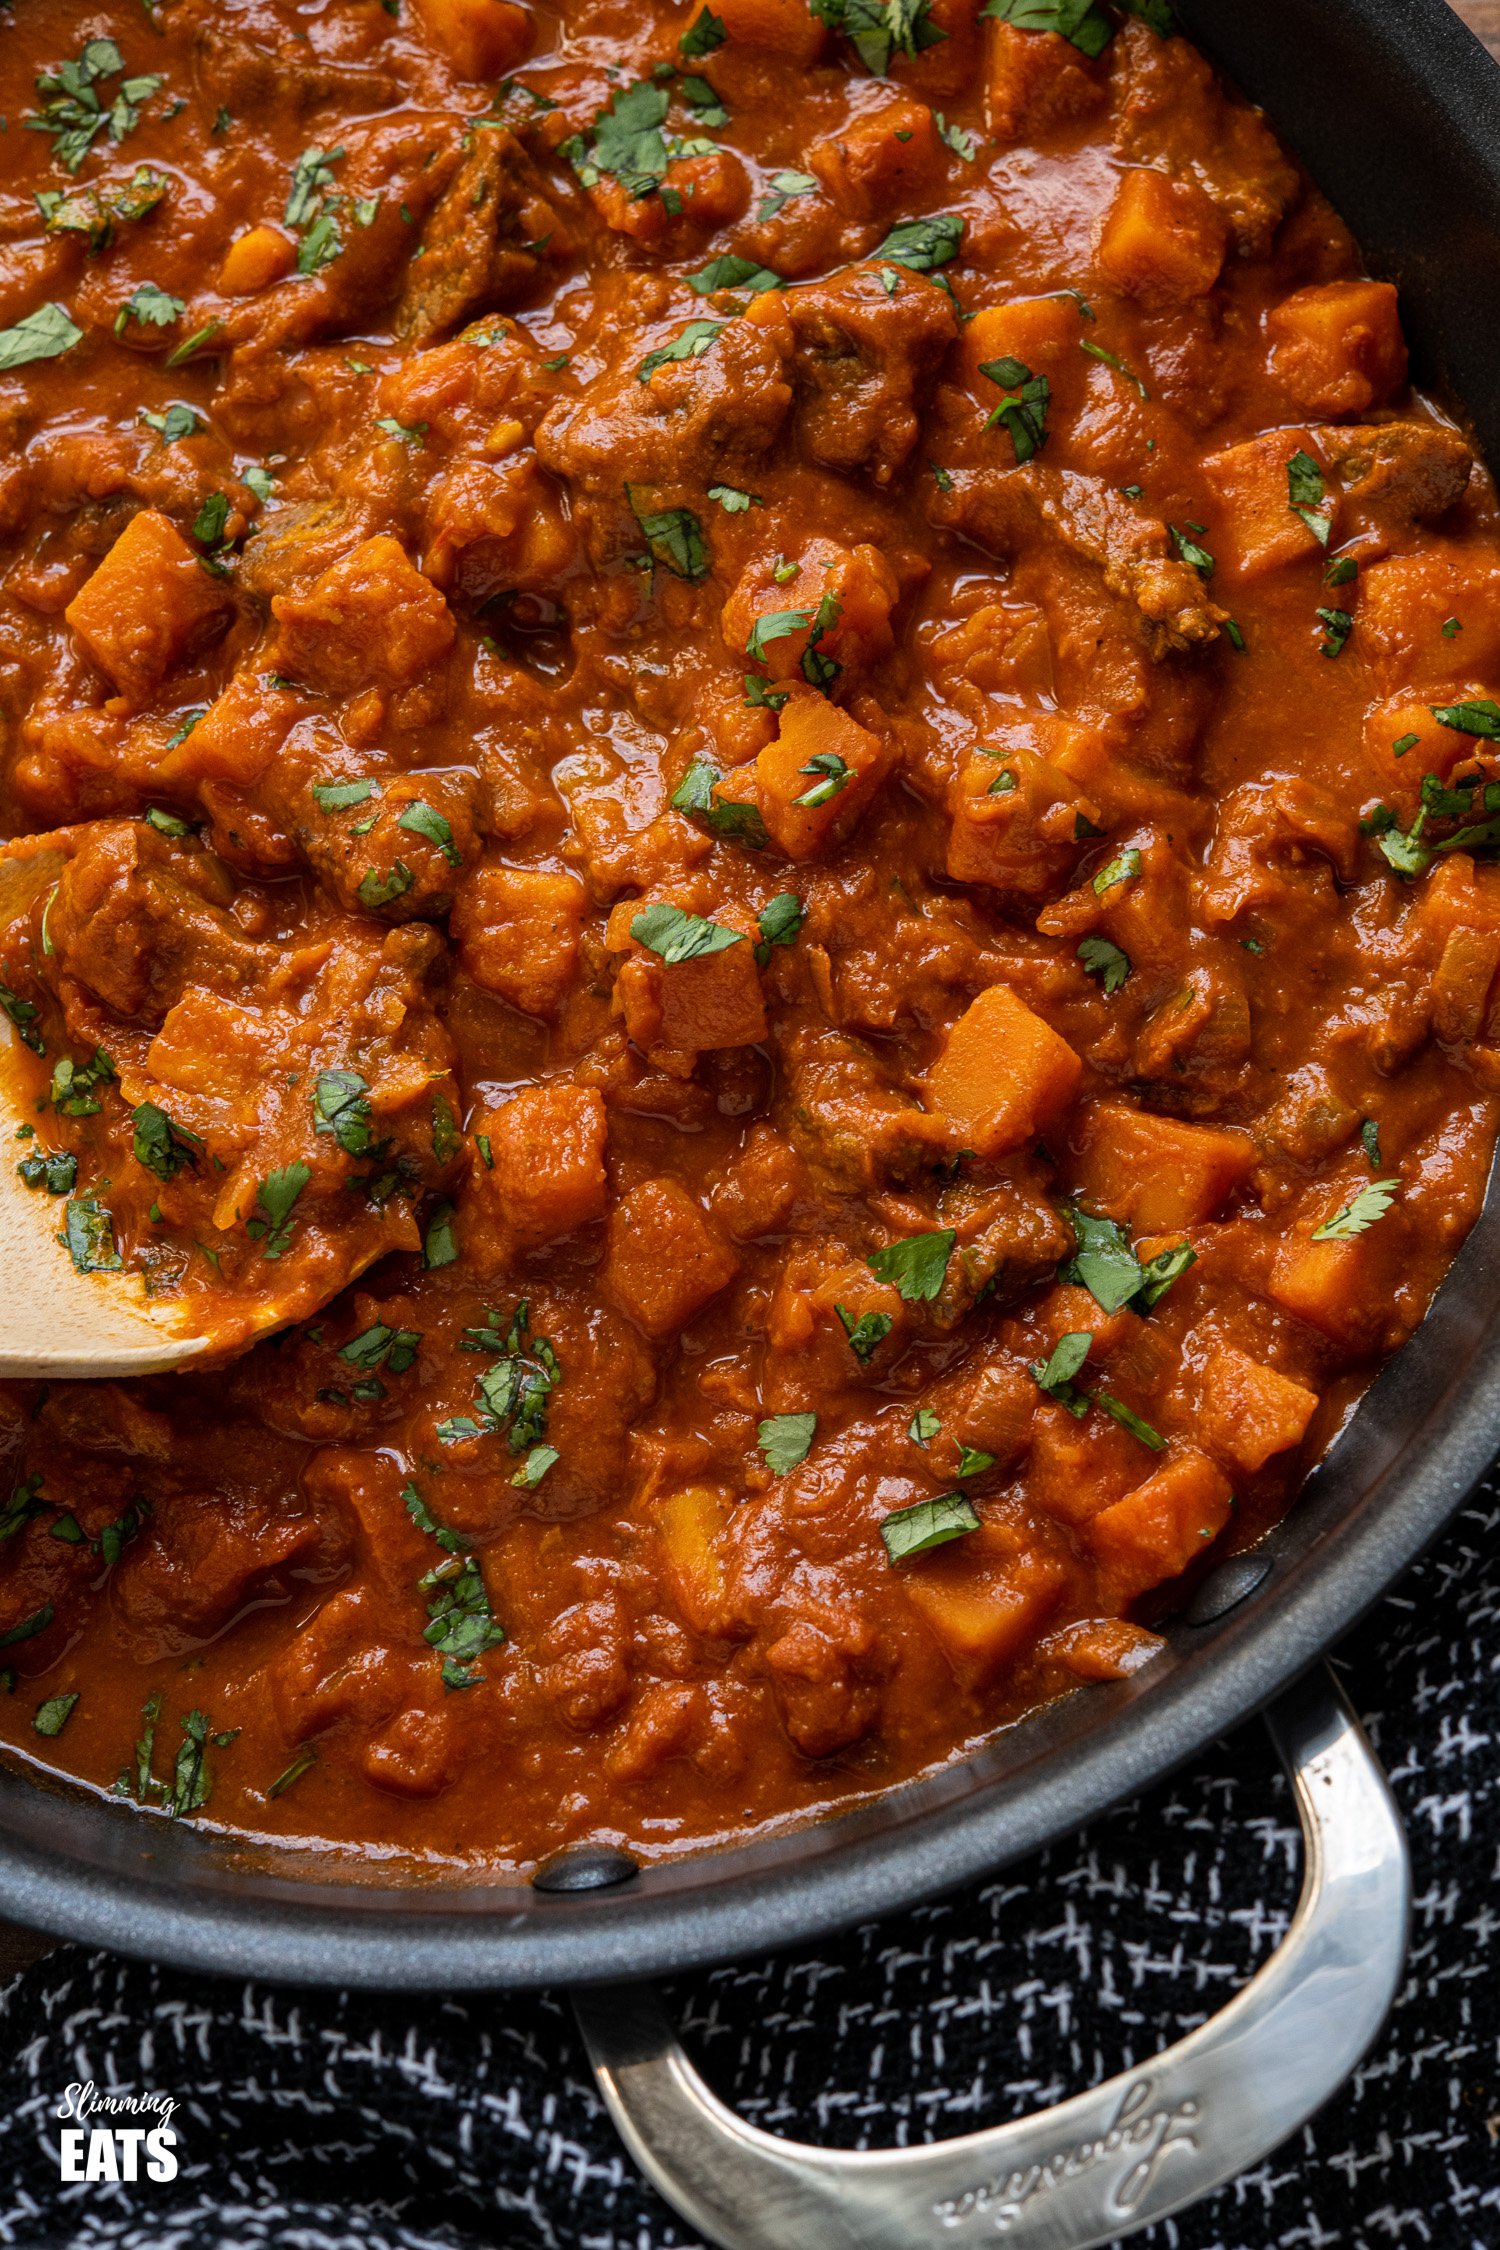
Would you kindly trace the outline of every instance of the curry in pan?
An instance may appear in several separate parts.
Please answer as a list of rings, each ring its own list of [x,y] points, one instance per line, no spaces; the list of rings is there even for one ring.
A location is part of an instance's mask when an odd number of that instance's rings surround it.
[[[1410,389],[1396,298],[1261,120],[1175,31],[1164,0],[569,0],[152,0],[81,9],[34,0],[0,27],[6,185],[0,201],[0,650],[12,1155],[69,1257],[111,1288],[190,1304],[217,1336],[213,1369],[125,1383],[5,1386],[0,1728],[15,1751],[143,1807],[247,1832],[503,1869],[600,1837],[652,1858],[833,1807],[933,1767],[1065,1689],[1146,1665],[1185,1576],[1270,1526],[1426,1304],[1479,1208],[1500,1095],[1500,533],[1491,483],[1455,425]]]

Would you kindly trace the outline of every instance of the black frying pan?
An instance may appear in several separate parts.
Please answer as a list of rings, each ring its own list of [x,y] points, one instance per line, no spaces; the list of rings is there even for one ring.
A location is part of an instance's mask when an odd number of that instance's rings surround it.
[[[1500,1445],[1500,1389],[1487,1381],[1500,1337],[1500,1198],[1493,1187],[1482,1218],[1419,1333],[1384,1373],[1285,1524],[1254,1554],[1220,1566],[1169,1630],[1167,1651],[1131,1681],[1086,1689],[1007,1732],[964,1763],[847,1813],[774,1839],[641,1870],[610,1850],[569,1854],[537,1878],[463,1886],[340,1875],[310,1854],[267,1857],[194,1828],[110,1806],[20,1769],[0,1770],[0,1880],[9,1916],[42,1929],[211,1972],[378,1987],[601,1984],[803,1941],[962,1883],[1050,1842],[1166,1773],[1274,1698],[1315,1864],[1289,1947],[1215,2023],[1156,2064],[1028,2124],[892,2157],[822,2159],[749,2133],[714,2107],[638,1995],[585,1996],[579,2010],[616,2117],[646,2169],[702,2229],[740,2250],[1008,2240],[1080,2249],[1163,2215],[1275,2144],[1332,2089],[1375,2033],[1400,1967],[1405,1868],[1398,1830],[1358,1734],[1324,1687],[1285,1691],[1362,1615],[1447,1520]],[[1442,0],[1178,0],[1184,26],[1267,112],[1353,228],[1374,271],[1397,280],[1417,378],[1460,405],[1492,460],[1500,447],[1500,72]],[[1277,2098],[1250,2093],[1252,2052],[1285,2061]],[[1263,1983],[1314,1981],[1315,2015]],[[1299,2040],[1317,2067],[1299,2077],[1292,2057]]]

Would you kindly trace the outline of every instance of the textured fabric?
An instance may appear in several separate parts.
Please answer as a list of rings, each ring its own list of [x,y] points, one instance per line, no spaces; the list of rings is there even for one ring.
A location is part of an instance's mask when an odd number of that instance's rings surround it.
[[[611,2135],[561,1998],[498,1995],[465,2002],[339,1996],[186,1978],[69,1947],[25,1971],[2,1999],[0,2243],[120,2245],[120,2250],[426,2250],[688,2250],[696,2238],[646,2190]],[[1260,1729],[1253,1726],[1169,1785],[1099,1821],[1083,1837],[934,1907],[895,1916],[816,1950],[685,1979],[671,1995],[705,2070],[744,2114],[777,2130],[848,2146],[942,2135],[1021,2113],[1148,2055],[1220,2004],[1282,1933],[1300,1881],[1295,1816]],[[1341,1666],[1401,1800],[1415,1855],[1416,1907],[1409,1975],[1385,2037],[1345,2091],[1295,2140],[1211,2201],[1134,2239],[1167,2250],[1495,2250],[1500,2244],[1500,1757],[1500,1501],[1487,1485],[1433,1551],[1341,1652]],[[174,2094],[185,2170],[171,2186],[59,2186],[54,2108],[67,2082],[86,2079]]]

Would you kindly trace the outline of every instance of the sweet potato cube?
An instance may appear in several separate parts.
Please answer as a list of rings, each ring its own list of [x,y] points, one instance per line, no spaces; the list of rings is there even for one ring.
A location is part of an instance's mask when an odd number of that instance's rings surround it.
[[[1125,1602],[1179,1574],[1213,1541],[1228,1520],[1233,1505],[1230,1485],[1218,1467],[1202,1453],[1191,1449],[1172,1454],[1145,1482],[1093,1518],[1087,1532],[1113,1598]]]
[[[744,801],[757,805],[772,840],[789,859],[803,861],[819,857],[851,832],[896,761],[896,748],[889,739],[871,732],[819,694],[811,692],[793,695],[780,714],[778,736],[749,766],[733,770],[716,791],[721,803]]]
[[[1230,1474],[1247,1475],[1259,1470],[1273,1456],[1300,1444],[1319,1402],[1316,1393],[1300,1383],[1230,1346],[1220,1345],[1212,1354],[1204,1370],[1198,1433],[1206,1449]]]
[[[667,1578],[685,1620],[694,1631],[707,1635],[721,1635],[727,1630],[727,1580],[722,1545],[731,1509],[721,1493],[711,1487],[699,1485],[682,1489],[665,1497],[655,1509],[655,1522],[664,1553]]]
[[[296,260],[296,245],[289,236],[271,224],[257,224],[237,236],[225,254],[218,277],[219,291],[230,296],[252,295],[284,278],[293,270]]]
[[[928,187],[942,163],[942,153],[931,111],[919,101],[900,96],[856,115],[831,137],[815,142],[807,153],[808,169],[823,183],[840,212],[860,219],[880,215],[891,205]]]
[[[259,673],[235,672],[222,693],[182,741],[166,751],[157,770],[163,782],[172,783],[209,779],[244,787],[258,779],[275,760],[292,726],[307,707],[305,698],[271,685]]]
[[[755,629],[770,617],[804,614],[809,622],[761,639],[758,662],[773,681],[804,684],[803,664],[816,630],[816,652],[837,662],[847,677],[888,656],[894,644],[890,620],[901,590],[889,561],[866,541],[850,548],[820,536],[809,541],[795,560],[795,575],[777,579],[781,558],[775,550],[758,554],[749,562],[725,604],[721,621],[726,648],[737,663],[745,659]],[[833,614],[825,626],[816,623],[826,600]]]
[[[764,48],[804,65],[816,60],[824,45],[824,29],[802,0],[728,0],[715,10],[730,40],[738,44]]]
[[[1059,378],[1074,377],[1071,389],[1081,389],[1089,364],[1078,348],[1084,329],[1076,300],[1063,294],[1020,299],[980,309],[964,327],[960,349],[964,381],[989,411],[1002,395],[1001,389],[980,371],[983,365],[1006,358],[1018,359],[1035,375],[1047,375],[1057,399]]]
[[[659,969],[661,1044],[674,1049],[701,1052],[753,1044],[766,1038],[767,1023],[761,984],[752,946],[748,940],[720,952],[673,964],[662,964]]]
[[[271,607],[278,629],[274,668],[301,683],[342,698],[372,687],[389,690],[406,686],[448,653],[455,635],[454,621],[442,594],[412,564],[397,539],[379,533],[327,568],[304,596],[274,596]]]
[[[1301,411],[1328,417],[1362,415],[1373,405],[1385,403],[1406,382],[1407,356],[1399,318],[1396,288],[1390,283],[1361,279],[1310,286],[1294,292],[1268,313],[1266,327],[1272,342],[1270,369],[1274,380]]]
[[[1252,1136],[1235,1128],[1201,1126],[1151,1114],[1122,1101],[1105,1100],[1092,1107],[1085,1123],[1085,1140],[1075,1190],[1085,1209],[1115,1218],[1141,1234],[1178,1230],[1213,1219],[1249,1176],[1257,1156]]]
[[[946,870],[957,881],[985,883],[1017,899],[1043,900],[1064,882],[1078,852],[1080,819],[1096,829],[1100,826],[1099,808],[1076,788],[1067,775],[1031,750],[1020,748],[998,757],[979,751],[966,758],[956,776],[948,798],[949,827]]]
[[[979,1686],[1022,1655],[1041,1632],[1060,1595],[1067,1574],[1052,1557],[1016,1547],[1012,1538],[987,1526],[900,1567],[901,1587],[941,1645],[959,1681],[967,1687]]]
[[[432,42],[445,52],[465,78],[482,82],[503,77],[522,61],[530,48],[532,27],[529,12],[514,0],[414,0],[415,11]]]
[[[560,1238],[603,1216],[608,1195],[604,1159],[607,1136],[606,1113],[599,1093],[563,1080],[531,1086],[477,1124],[489,1139],[493,1168],[474,1177],[488,1188],[508,1227],[524,1245],[533,1246]]]
[[[601,1282],[610,1299],[652,1339],[663,1339],[685,1326],[735,1277],[740,1261],[683,1187],[671,1179],[657,1179],[640,1184],[616,1205],[609,1218]]]
[[[1082,1075],[1082,1063],[1070,1045],[1005,985],[994,985],[978,995],[951,1032],[943,1052],[926,1077],[930,1105],[947,1119],[964,1144],[986,1159],[1005,1154],[1039,1135],[1074,1100]]]
[[[1489,998],[1500,963],[1500,930],[1459,927],[1450,932],[1432,979],[1433,1027],[1438,1039],[1449,1045],[1473,1045],[1481,1039],[1489,1011]]]
[[[1431,704],[1447,704],[1488,692],[1481,683],[1500,677],[1500,567],[1482,564],[1467,545],[1433,538],[1417,553],[1390,554],[1362,569],[1358,593],[1360,643],[1388,691],[1423,697]],[[1456,615],[1463,629],[1451,637],[1442,632],[1444,623]]]
[[[1363,745],[1366,757],[1383,790],[1417,795],[1423,776],[1431,771],[1446,781],[1452,772],[1467,761],[1472,761],[1479,746],[1473,738],[1436,720],[1428,702],[1403,699],[1371,706],[1363,725]],[[1477,688],[1469,692],[1444,693],[1443,703],[1487,698],[1492,691]]]
[[[1424,937],[1440,951],[1457,928],[1500,929],[1500,867],[1478,863],[1462,852],[1442,856],[1423,883],[1418,912]]]
[[[1223,510],[1229,540],[1220,539],[1217,558],[1223,568],[1242,579],[1255,579],[1278,567],[1321,554],[1325,545],[1291,506],[1287,466],[1299,450],[1318,462],[1316,442],[1308,430],[1282,430],[1264,433],[1204,459],[1204,478]],[[1327,515],[1332,528],[1337,522],[1336,486],[1325,482],[1325,497],[1314,512]]]
[[[1219,276],[1228,243],[1228,225],[1217,204],[1194,182],[1149,169],[1129,169],[1123,174],[1103,226],[1096,256],[1098,268],[1109,283],[1123,293],[1160,305],[1207,296]]]
[[[1405,1235],[1398,1209],[1390,1212],[1366,1233],[1355,1237],[1317,1241],[1302,1233],[1289,1238],[1277,1255],[1263,1292],[1273,1301],[1341,1344],[1369,1348],[1384,1328]],[[1332,1217],[1335,1206],[1331,1205],[1325,1216]]]
[[[223,582],[211,576],[168,518],[157,511],[145,510],[134,516],[65,610],[66,619],[86,651],[124,697],[143,703],[191,649],[205,640],[227,613],[231,601]]]
[[[479,984],[524,1013],[545,1018],[554,1016],[565,998],[575,972],[587,897],[582,885],[571,875],[489,866],[477,869],[460,885],[449,924],[463,969]]]
[[[1059,33],[1034,31],[992,18],[986,25],[985,82],[986,116],[989,127],[1002,146],[1034,138],[1062,119],[1087,112],[1103,101],[1107,81],[1105,71]]]

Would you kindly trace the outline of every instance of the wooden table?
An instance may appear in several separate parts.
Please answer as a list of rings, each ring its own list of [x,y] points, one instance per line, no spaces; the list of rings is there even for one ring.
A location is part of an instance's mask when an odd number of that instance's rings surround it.
[[[1497,57],[1500,58],[1500,0],[1453,0],[1457,11]]]

